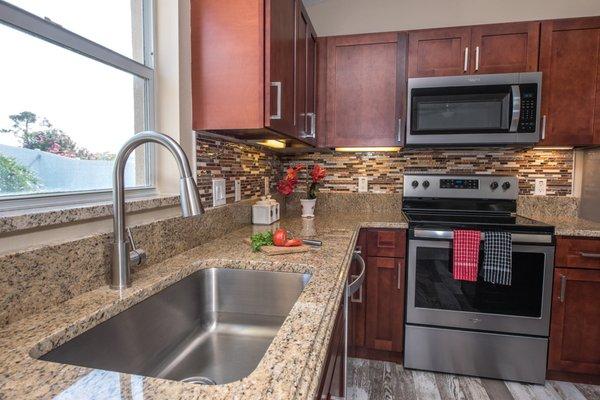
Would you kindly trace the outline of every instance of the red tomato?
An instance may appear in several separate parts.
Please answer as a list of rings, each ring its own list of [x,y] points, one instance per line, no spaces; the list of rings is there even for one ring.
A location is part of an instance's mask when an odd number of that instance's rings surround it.
[[[290,239],[285,242],[285,247],[294,247],[302,245],[302,241],[299,239]]]
[[[284,246],[286,245],[287,237],[287,232],[285,229],[281,228],[277,229],[273,235],[273,244],[276,246]]]

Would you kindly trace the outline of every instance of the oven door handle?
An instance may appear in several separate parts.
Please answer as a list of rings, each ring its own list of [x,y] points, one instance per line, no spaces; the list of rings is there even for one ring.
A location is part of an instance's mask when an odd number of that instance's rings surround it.
[[[520,119],[521,109],[521,98],[520,89],[519,85],[511,85],[512,109],[511,123],[509,130],[511,132],[517,132],[518,127]]]
[[[512,233],[512,243],[537,243],[552,244],[552,235],[540,234]],[[413,234],[414,238],[436,239],[451,240],[454,238],[454,231],[438,230],[414,229]],[[483,241],[485,237],[484,232],[481,232],[481,240]]]

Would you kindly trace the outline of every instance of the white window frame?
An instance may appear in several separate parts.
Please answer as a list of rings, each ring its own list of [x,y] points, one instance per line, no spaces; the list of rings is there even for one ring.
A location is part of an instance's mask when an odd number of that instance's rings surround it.
[[[64,28],[60,25],[47,18],[42,18],[5,1],[0,0],[0,23],[34,36],[46,41],[123,71],[143,79],[145,83],[145,91],[144,95],[145,107],[144,121],[146,130],[154,130],[155,118],[155,111],[154,30],[154,0],[142,0],[143,16],[142,14],[143,26],[144,60],[143,64]],[[0,211],[29,209],[111,201],[112,189],[15,195],[0,197]],[[144,164],[146,185],[126,190],[127,198],[138,198],[156,195],[156,165],[155,146],[146,143]]]

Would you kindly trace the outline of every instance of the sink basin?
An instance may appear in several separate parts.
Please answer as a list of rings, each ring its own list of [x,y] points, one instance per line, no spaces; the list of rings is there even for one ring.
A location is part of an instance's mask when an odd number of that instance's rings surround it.
[[[43,360],[152,377],[206,384],[222,384],[235,381],[249,375],[257,366],[311,276],[307,274],[214,268],[198,271],[42,356]]]

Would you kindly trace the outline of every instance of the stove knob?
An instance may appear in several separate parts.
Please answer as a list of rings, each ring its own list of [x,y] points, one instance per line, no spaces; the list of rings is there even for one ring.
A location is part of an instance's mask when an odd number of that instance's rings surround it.
[[[426,189],[430,186],[430,182],[426,180],[422,183],[422,184],[425,189]]]
[[[411,184],[413,188],[417,188],[419,184],[418,181],[415,180],[411,182],[413,183]]]
[[[499,186],[498,182],[496,181],[495,181],[490,184],[490,188],[493,190],[496,190]]]
[[[504,182],[502,185],[503,190],[508,190],[511,186],[512,185],[508,182]]]

